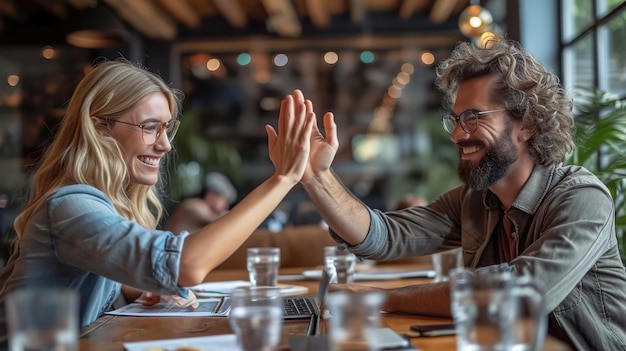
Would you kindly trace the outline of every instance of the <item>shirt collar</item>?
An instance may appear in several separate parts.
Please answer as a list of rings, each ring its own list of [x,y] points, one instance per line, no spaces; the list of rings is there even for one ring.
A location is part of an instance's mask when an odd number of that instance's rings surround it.
[[[555,172],[555,170],[558,165],[553,164],[553,165],[544,166],[536,165],[532,171],[530,176],[512,205],[514,207],[531,215],[535,213],[541,202],[550,189],[550,184]],[[486,207],[492,209],[501,207],[500,201],[496,195],[489,190],[485,190],[483,196],[483,202]]]

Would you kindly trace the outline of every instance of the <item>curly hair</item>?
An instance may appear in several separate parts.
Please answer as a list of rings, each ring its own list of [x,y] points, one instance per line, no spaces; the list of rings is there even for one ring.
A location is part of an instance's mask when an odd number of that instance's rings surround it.
[[[436,87],[444,94],[443,107],[451,111],[459,88],[463,82],[472,78],[489,75],[499,76],[490,95],[493,101],[502,102],[512,117],[522,122],[523,127],[534,132],[528,143],[530,153],[536,164],[545,165],[563,162],[574,147],[574,131],[573,101],[565,92],[557,76],[550,72],[516,42],[499,37],[490,38],[482,48],[469,42],[459,43],[448,58],[437,67]]]
[[[121,147],[116,140],[96,127],[93,116],[106,116],[113,119],[118,118],[135,107],[137,103],[150,94],[157,92],[163,93],[168,101],[172,118],[177,119],[181,110],[182,96],[181,92],[168,86],[159,76],[136,64],[121,59],[110,61],[106,60],[95,66],[78,84],[70,100],[58,134],[43,156],[33,178],[33,182],[30,192],[30,199],[23,212],[16,218],[14,223],[17,234],[21,236],[27,223],[37,208],[53,193],[63,186],[75,184],[88,184],[102,191],[110,198],[119,214],[128,219],[133,220],[147,228],[154,230],[163,213],[163,207],[159,200],[157,186],[151,186],[131,183]]]

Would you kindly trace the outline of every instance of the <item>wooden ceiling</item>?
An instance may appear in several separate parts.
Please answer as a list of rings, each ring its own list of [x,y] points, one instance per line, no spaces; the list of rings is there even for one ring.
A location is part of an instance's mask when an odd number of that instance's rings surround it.
[[[142,37],[151,40],[181,40],[204,39],[210,37],[255,35],[264,34],[277,37],[290,38],[325,35],[357,34],[362,33],[384,34],[392,32],[444,32],[459,35],[456,23],[459,12],[469,4],[469,0],[99,0],[0,0],[0,43],[16,43],[15,33],[23,33],[27,36],[44,36],[53,32],[52,26],[81,16],[81,12],[98,5],[109,7]],[[27,31],[34,26],[39,32]]]

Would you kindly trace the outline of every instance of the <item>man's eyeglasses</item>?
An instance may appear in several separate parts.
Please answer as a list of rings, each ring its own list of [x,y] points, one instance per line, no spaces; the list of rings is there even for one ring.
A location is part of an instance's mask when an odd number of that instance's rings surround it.
[[[441,122],[445,131],[452,135],[456,125],[460,123],[461,127],[466,133],[470,134],[474,133],[477,129],[479,121],[480,115],[496,112],[506,111],[506,109],[501,109],[485,111],[481,111],[472,109],[462,112],[458,117],[452,113],[441,117]]]
[[[180,124],[180,120],[171,120],[168,122],[151,122],[140,124],[136,124],[119,120],[109,118],[105,117],[98,117],[108,121],[116,123],[121,123],[141,128],[142,134],[143,142],[148,145],[154,145],[159,139],[164,130],[169,141],[172,142],[178,130]]]

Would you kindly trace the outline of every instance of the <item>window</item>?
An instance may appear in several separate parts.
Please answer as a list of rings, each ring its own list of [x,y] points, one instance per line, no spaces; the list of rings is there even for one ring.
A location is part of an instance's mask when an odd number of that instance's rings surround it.
[[[561,16],[563,84],[568,90],[573,91],[578,87],[597,87],[602,90],[614,93],[620,96],[626,97],[626,64],[626,52],[623,47],[626,42],[626,2],[619,0],[561,0]]]

